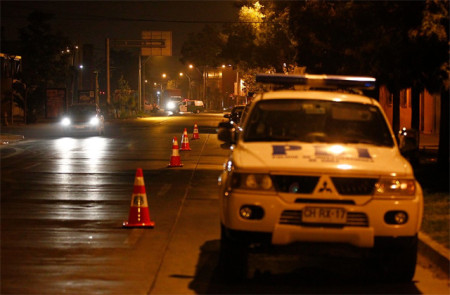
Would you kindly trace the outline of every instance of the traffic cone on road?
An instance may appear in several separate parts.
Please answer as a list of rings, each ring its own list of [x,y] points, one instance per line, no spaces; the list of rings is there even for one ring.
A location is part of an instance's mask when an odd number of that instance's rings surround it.
[[[181,158],[179,154],[179,150],[177,138],[175,136],[173,139],[172,151],[172,155],[168,167],[182,167],[183,165],[181,162]]]
[[[147,198],[144,181],[142,169],[138,168],[136,172],[135,180],[134,185],[130,208],[128,221],[123,222],[123,227],[128,228],[154,228],[155,222],[151,220],[148,207]]]
[[[187,135],[187,130],[185,127],[182,137],[181,146],[180,150],[183,151],[190,151],[191,149],[189,144],[188,133]]]
[[[199,133],[197,124],[195,122],[194,127],[192,140],[200,139],[199,137]]]

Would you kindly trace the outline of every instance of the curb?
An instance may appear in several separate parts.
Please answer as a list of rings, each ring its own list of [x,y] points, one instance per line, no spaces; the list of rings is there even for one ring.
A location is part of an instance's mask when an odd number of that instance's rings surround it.
[[[0,145],[6,145],[10,143],[16,142],[22,140],[24,140],[24,136],[22,135],[3,134],[2,134],[1,133],[0,140]]]
[[[450,258],[449,256],[450,250],[435,241],[430,237],[426,234],[420,231],[418,237],[419,238],[418,247],[418,252],[427,258],[436,266],[449,276],[450,268]]]

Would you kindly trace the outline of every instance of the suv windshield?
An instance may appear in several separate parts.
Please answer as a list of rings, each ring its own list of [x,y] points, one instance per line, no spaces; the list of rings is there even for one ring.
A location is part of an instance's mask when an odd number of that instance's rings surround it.
[[[356,103],[310,100],[277,99],[259,101],[250,114],[244,129],[244,141],[248,142],[257,141],[293,141],[339,143],[362,143],[393,147],[393,141],[388,127],[381,113],[375,106]]]

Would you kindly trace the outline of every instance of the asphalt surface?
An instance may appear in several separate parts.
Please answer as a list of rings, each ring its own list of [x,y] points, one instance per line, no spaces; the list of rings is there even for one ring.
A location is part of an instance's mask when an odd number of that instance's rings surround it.
[[[449,251],[448,249],[432,240],[429,236],[422,232],[419,234],[419,255],[423,256],[448,275],[449,271]],[[7,149],[8,145],[12,145],[16,142],[25,139],[24,135],[14,133],[14,125],[7,128],[3,127],[1,131],[1,144],[3,145],[2,149]],[[422,135],[421,138],[420,148],[425,150],[436,149],[438,145],[437,136],[433,135]],[[183,278],[183,273],[192,273],[192,271],[186,271],[182,269],[182,265],[180,264],[181,270],[176,274],[168,274],[164,268],[160,269],[161,277],[173,277],[178,279],[167,283],[180,282],[179,278]],[[189,218],[189,216],[198,214],[198,212],[189,212],[188,209],[180,222],[193,225],[185,228],[197,228],[200,226],[194,224],[196,219]],[[212,255],[213,250],[218,247],[217,242],[212,241],[208,244],[203,245],[201,254],[207,257]],[[211,200],[189,200],[189,202],[197,202],[196,206],[192,206],[192,208],[197,208],[200,206],[214,207],[214,204],[210,204]],[[172,233],[174,239],[178,239],[182,240],[189,236],[188,232],[179,233],[177,232]],[[180,242],[180,251],[185,252],[194,251],[198,251],[198,249],[194,249],[184,248],[188,246]],[[163,284],[156,284],[150,288],[156,294],[161,293],[158,291],[164,291],[157,289]],[[169,261],[173,261],[173,265],[177,265],[177,257],[165,257]],[[194,286],[194,289],[203,290],[206,286]],[[217,232],[210,232],[210,236],[216,236]],[[207,275],[214,276],[214,273],[204,274]],[[11,133],[4,133],[5,129]],[[206,219],[201,222],[210,222]],[[197,259],[193,255],[192,259]],[[205,271],[207,272],[207,268],[205,265]],[[173,290],[177,290],[175,286]],[[193,283],[195,285],[195,279]]]

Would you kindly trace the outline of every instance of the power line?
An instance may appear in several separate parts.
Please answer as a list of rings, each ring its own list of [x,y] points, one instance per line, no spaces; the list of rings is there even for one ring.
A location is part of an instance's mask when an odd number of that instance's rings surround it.
[[[63,17],[54,16],[51,20],[57,20],[86,21],[107,21],[130,22],[140,22],[163,23],[169,23],[192,24],[253,24],[272,23],[274,22],[260,21],[261,22],[255,21],[237,21],[215,20],[179,20],[157,19],[135,18],[114,17],[108,16],[99,16],[91,15],[75,16],[71,16]],[[5,16],[5,18],[16,19],[26,19],[28,16]]]

